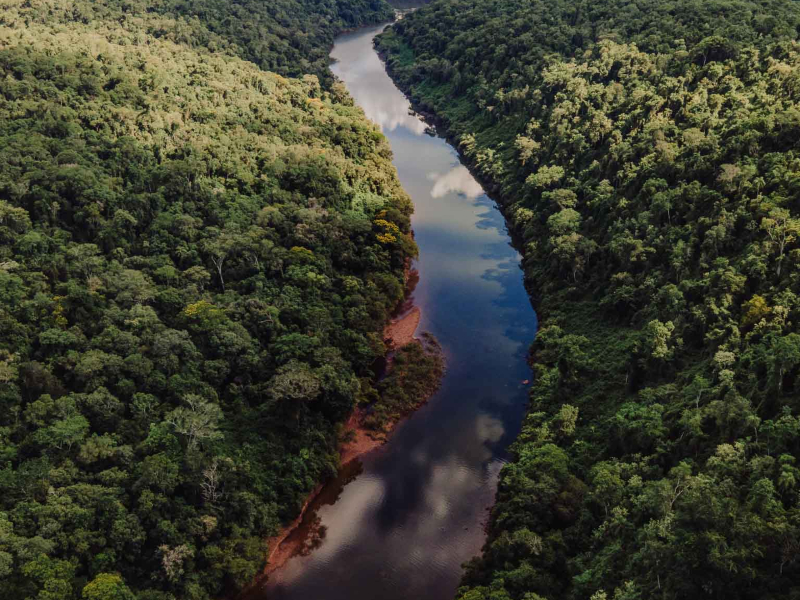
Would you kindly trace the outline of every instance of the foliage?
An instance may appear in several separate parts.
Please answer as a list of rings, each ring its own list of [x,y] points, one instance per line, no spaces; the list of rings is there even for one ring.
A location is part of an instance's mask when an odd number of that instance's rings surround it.
[[[800,592],[800,513],[797,460],[800,455],[800,333],[796,316],[800,307],[798,165],[800,50],[795,42],[800,12],[793,2],[733,0],[636,3],[626,0],[578,3],[519,0],[440,0],[400,20],[378,41],[393,74],[421,109],[434,114],[481,178],[496,191],[507,218],[524,247],[526,275],[545,325],[533,346],[536,375],[530,409],[514,451],[515,460],[503,470],[484,556],[470,564],[460,595],[461,600],[553,598],[795,598]]]
[[[103,28],[110,21],[123,19],[126,29],[191,48],[203,47],[215,53],[240,57],[256,64],[263,69],[287,76],[317,75],[326,84],[333,80],[328,65],[328,50],[336,35],[343,30],[391,20],[393,16],[392,8],[381,0],[272,0],[265,2],[254,0],[239,0],[232,2],[217,0],[104,0],[96,2],[82,1],[71,3],[36,0],[3,0],[4,8],[14,11],[0,16],[0,23],[17,28],[32,22],[51,26],[64,25],[71,28],[77,23]],[[15,6],[31,7],[22,14],[23,23],[15,19]]]
[[[310,488],[338,466],[336,430],[360,396],[374,393],[371,364],[386,351],[380,335],[389,312],[402,296],[404,263],[416,251],[409,230],[410,202],[397,181],[387,142],[337,86],[322,87],[313,73],[293,80],[260,69],[240,56],[289,73],[318,70],[334,31],[385,14],[385,5],[372,2],[91,2],[87,0],[3,0],[0,23],[0,578],[3,597],[23,599],[136,598],[210,598],[242,587],[259,572],[265,559],[263,540],[297,512]]]

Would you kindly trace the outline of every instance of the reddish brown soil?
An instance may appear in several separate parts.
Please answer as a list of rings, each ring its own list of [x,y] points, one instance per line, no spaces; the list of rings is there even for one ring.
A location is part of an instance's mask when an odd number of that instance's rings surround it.
[[[421,311],[419,307],[415,306],[400,318],[392,320],[386,327],[384,333],[384,340],[391,349],[397,349],[415,340],[414,334],[420,322],[421,316]]]
[[[269,575],[288,561],[288,559],[297,554],[300,548],[298,543],[289,543],[287,540],[294,531],[298,529],[309,506],[319,494],[323,487],[321,483],[312,491],[295,520],[283,527],[277,535],[268,539],[268,550],[267,563],[262,575]]]

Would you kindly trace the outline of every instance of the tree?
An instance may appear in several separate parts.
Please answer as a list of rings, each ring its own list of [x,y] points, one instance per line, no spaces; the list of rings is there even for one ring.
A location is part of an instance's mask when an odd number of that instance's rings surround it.
[[[167,416],[167,421],[174,429],[186,439],[188,450],[195,450],[200,443],[221,439],[223,435],[219,430],[219,423],[223,416],[220,407],[216,404],[196,394],[186,394],[182,400],[184,405],[170,412]]]
[[[163,545],[159,548],[162,558],[162,568],[168,580],[174,583],[178,581],[185,571],[185,563],[187,559],[191,559],[194,555],[194,550],[184,544],[173,547]]]
[[[204,246],[204,250],[215,268],[220,281],[220,285],[224,293],[225,289],[224,268],[226,260],[236,252],[244,244],[244,238],[236,231],[227,228],[221,231],[215,230],[212,233],[213,237],[205,241]]]
[[[557,165],[541,166],[537,171],[537,172],[529,176],[526,181],[527,184],[535,188],[547,188],[558,182],[564,177],[565,172],[562,166]]]
[[[581,223],[581,217],[578,212],[571,208],[565,208],[549,217],[547,221],[547,226],[554,236],[561,236],[576,232],[579,228]]]
[[[126,585],[121,575],[114,573],[100,573],[82,589],[82,600],[135,600],[135,596]]]
[[[154,488],[166,493],[172,493],[180,481],[180,472],[179,465],[165,453],[159,453],[146,457],[141,464],[141,474],[140,483]]]
[[[672,334],[675,328],[671,320],[664,323],[658,320],[653,320],[648,323],[644,333],[644,342],[646,350],[651,357],[662,360],[668,360],[672,358],[673,352],[671,341]]]
[[[773,244],[777,245],[778,253],[776,275],[780,276],[786,245],[794,242],[800,229],[800,220],[792,217],[790,212],[787,209],[776,207],[770,209],[767,217],[762,218],[761,223],[761,228],[766,232]]]
[[[60,450],[70,450],[72,446],[78,444],[84,440],[90,429],[89,421],[82,415],[74,415],[56,421],[48,427],[41,429],[36,433],[35,437],[38,442],[44,446]]]
[[[206,467],[203,472],[203,480],[201,484],[202,493],[204,501],[210,504],[216,504],[222,497],[221,482],[223,471],[222,465],[227,465],[227,461],[222,461],[215,457],[210,466]]]
[[[772,358],[770,366],[770,379],[778,393],[782,393],[784,380],[787,373],[793,370],[796,366],[800,365],[800,334],[795,333],[791,333],[787,335],[778,337],[773,337],[771,345]]]

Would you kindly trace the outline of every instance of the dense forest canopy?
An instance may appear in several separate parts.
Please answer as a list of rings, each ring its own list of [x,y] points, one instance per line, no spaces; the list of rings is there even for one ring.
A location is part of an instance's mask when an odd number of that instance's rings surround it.
[[[336,84],[317,79],[332,35],[340,28],[386,17],[383,3],[351,1],[189,2],[97,2],[86,0],[1,0],[0,9],[0,597],[18,600],[159,600],[216,598],[250,582],[264,564],[264,539],[295,514],[313,485],[338,466],[337,426],[357,402],[377,397],[371,364],[385,352],[381,331],[389,312],[403,295],[403,265],[417,251],[409,233],[410,202],[397,181],[386,140]],[[257,67],[307,74],[292,80]],[[395,392],[389,406],[400,406],[408,398]],[[415,365],[413,352],[403,358],[409,372]]]
[[[462,600],[697,598],[787,599],[800,597],[800,269],[800,48],[796,41],[800,7],[789,1],[636,1],[440,0],[400,20],[378,41],[394,75],[418,106],[435,116],[479,175],[495,192],[524,249],[526,277],[544,324],[534,346],[535,380],[528,414],[511,463],[503,470],[484,555],[470,565],[458,597]]]
[[[0,25],[18,27],[33,23],[71,28],[76,24],[98,25],[104,21],[119,21],[128,29],[134,20],[137,30],[160,40],[167,40],[183,45],[236,56],[252,61],[263,69],[290,76],[314,74],[327,83],[332,79],[328,66],[328,50],[337,32],[365,24],[391,20],[394,10],[382,0],[133,0],[110,0],[66,2],[35,0],[3,0],[4,11],[0,16]],[[11,8],[19,6],[23,13]]]

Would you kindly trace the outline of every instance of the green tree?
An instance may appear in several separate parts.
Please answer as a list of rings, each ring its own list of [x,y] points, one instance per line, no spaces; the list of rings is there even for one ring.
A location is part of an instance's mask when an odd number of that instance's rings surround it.
[[[129,589],[120,575],[115,573],[102,573],[97,576],[82,589],[82,600],[134,600],[135,596]]]

